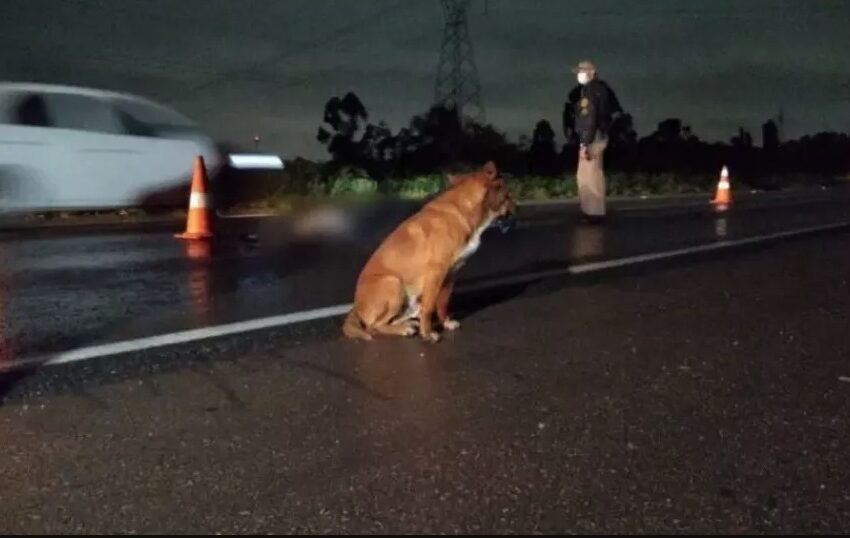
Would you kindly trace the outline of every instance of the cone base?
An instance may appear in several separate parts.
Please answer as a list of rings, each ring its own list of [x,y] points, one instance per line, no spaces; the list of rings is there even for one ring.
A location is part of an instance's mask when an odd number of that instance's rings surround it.
[[[185,233],[175,234],[174,238],[192,240],[208,239],[213,237],[213,234],[208,232],[183,232]]]

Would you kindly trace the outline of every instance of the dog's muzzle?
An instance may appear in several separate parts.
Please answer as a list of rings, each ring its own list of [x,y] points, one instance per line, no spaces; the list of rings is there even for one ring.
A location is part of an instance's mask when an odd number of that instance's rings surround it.
[[[498,228],[503,234],[507,233],[514,229],[516,225],[516,215],[512,212],[498,218],[494,222],[494,226]]]

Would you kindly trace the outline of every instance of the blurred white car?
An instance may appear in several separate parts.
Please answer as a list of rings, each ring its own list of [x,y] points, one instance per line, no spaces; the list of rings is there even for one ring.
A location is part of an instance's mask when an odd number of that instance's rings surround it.
[[[181,203],[175,196],[184,196],[188,190],[195,156],[203,155],[211,179],[224,163],[215,141],[200,131],[196,124],[176,111],[141,97],[93,89],[54,85],[0,82],[0,211],[79,209],[93,209]]]

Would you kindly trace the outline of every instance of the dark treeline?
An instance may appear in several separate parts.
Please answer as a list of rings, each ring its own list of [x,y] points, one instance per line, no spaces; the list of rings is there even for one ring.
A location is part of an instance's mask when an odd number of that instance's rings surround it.
[[[572,121],[570,109],[566,106],[560,127],[568,142],[558,148],[555,129],[546,119],[537,122],[530,137],[522,136],[515,144],[494,127],[469,121],[461,122],[454,110],[437,106],[412,118],[406,126],[393,133],[384,122],[371,123],[367,109],[355,94],[349,93],[342,98],[334,97],[326,104],[318,138],[329,150],[331,167],[360,168],[375,179],[398,178],[434,173],[465,164],[479,163],[494,158],[505,172],[515,175],[558,176],[575,169],[577,156],[577,138],[570,128]],[[675,174],[682,177],[716,174],[722,165],[728,165],[740,177],[769,184],[773,178],[789,174],[828,177],[846,174],[850,158],[850,137],[844,133],[824,132],[794,140],[780,141],[776,123],[769,119],[762,127],[762,146],[755,145],[750,133],[742,129],[727,142],[704,142],[681,119],[673,118],[660,122],[654,132],[642,137],[635,132],[632,116],[627,113],[618,117],[611,129],[606,161],[606,169],[627,174]]]

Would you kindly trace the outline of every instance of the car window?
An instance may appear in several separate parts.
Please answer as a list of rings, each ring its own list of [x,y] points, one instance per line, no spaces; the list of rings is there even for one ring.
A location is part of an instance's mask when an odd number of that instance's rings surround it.
[[[177,113],[165,108],[146,101],[121,98],[112,98],[111,102],[128,133],[141,136],[164,136],[198,129],[193,122]]]
[[[88,96],[56,93],[46,95],[45,99],[54,127],[110,134],[123,134],[123,130],[116,116],[108,103]]]
[[[42,96],[35,94],[28,94],[21,97],[16,105],[12,119],[13,122],[20,125],[44,127],[50,126],[50,120],[44,100]]]
[[[134,136],[156,137],[157,135],[155,129],[150,125],[140,120],[123,110],[116,109],[117,114],[126,134]]]

